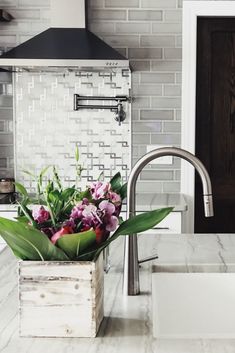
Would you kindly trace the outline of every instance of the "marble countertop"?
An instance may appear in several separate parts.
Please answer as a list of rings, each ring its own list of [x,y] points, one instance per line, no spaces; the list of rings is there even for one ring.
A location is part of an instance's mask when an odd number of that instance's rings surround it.
[[[136,204],[137,204],[136,208],[138,212],[153,210],[157,208],[170,207],[174,206],[174,212],[179,212],[186,211],[187,209],[187,204],[184,195],[179,193],[178,194],[158,193],[144,193],[138,194],[137,192],[136,199]]]
[[[186,211],[187,209],[187,204],[185,198],[182,194],[169,194],[165,193],[163,194],[159,193],[155,194],[145,193],[137,194],[136,198],[137,204],[136,208],[138,212],[142,212],[152,210],[157,208],[168,207],[174,206],[174,212],[179,212]],[[14,211],[17,209],[17,205],[13,204],[0,204],[0,212],[3,211]],[[125,210],[125,206],[124,204],[123,210]]]
[[[132,297],[126,297],[122,295],[123,237],[117,240],[111,249],[111,269],[105,277],[105,316],[97,337],[92,339],[58,338],[19,338],[18,333],[18,305],[17,272],[17,261],[7,247],[1,254],[0,259],[0,353],[74,353],[79,352],[88,353],[210,353],[235,352],[235,340],[224,340],[218,339],[208,340],[186,339],[158,340],[152,337],[152,322],[151,315],[152,311],[151,284],[152,264],[155,271],[163,271],[168,267],[171,271],[182,265],[185,271],[190,271],[207,266],[206,270],[224,272],[235,270],[235,235],[221,235],[211,234],[207,235],[145,235],[139,237],[139,248],[140,258],[147,256],[157,252],[159,259],[141,265],[140,272],[141,295]]]

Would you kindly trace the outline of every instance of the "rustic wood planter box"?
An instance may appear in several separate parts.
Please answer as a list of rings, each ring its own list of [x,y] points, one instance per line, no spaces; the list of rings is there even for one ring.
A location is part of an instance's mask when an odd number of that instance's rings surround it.
[[[96,262],[84,262],[24,261],[19,261],[19,299],[20,305],[19,312],[20,336],[33,337],[95,337],[103,318],[103,255],[101,255]]]

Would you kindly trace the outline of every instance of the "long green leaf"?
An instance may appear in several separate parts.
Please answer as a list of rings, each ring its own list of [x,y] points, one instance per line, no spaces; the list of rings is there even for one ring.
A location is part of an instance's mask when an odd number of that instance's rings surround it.
[[[78,145],[76,145],[75,150],[75,159],[77,163],[79,160],[79,152]]]
[[[15,254],[19,257],[24,260],[52,260],[65,261],[69,259],[65,253],[60,249],[53,245],[46,235],[30,226],[25,224],[0,217],[0,234]]]
[[[89,252],[85,253],[78,257],[79,260],[95,260],[99,255],[110,243],[116,239],[121,235],[129,235],[143,232],[154,227],[154,226],[162,221],[173,209],[173,207],[168,208],[164,208],[151,211],[147,212],[141,214],[130,218],[122,223],[119,227],[110,238],[101,244],[98,249],[93,250]]]
[[[45,175],[49,168],[51,168],[50,164],[49,166],[47,166],[41,170],[41,171],[38,178],[38,182],[41,188],[42,184],[42,180],[44,175]]]
[[[22,170],[22,174],[23,173],[29,176],[35,180],[36,180],[36,179],[35,175],[31,172],[26,170]]]
[[[119,191],[119,193],[121,197],[122,201],[123,200],[127,197],[127,183],[126,183],[124,184],[123,184]]]
[[[119,191],[121,188],[122,187],[121,182],[121,176],[120,172],[119,172],[115,174],[110,181],[111,187],[113,191],[118,192],[119,192]]]
[[[153,228],[156,224],[160,223],[173,209],[173,207],[168,207],[170,208],[164,208],[146,212],[130,218],[123,222],[115,232],[112,236],[127,235],[134,233],[140,233]]]
[[[26,217],[27,217],[29,222],[31,222],[36,228],[36,223],[33,218],[32,215],[32,214],[27,207],[28,206],[26,206],[22,203],[18,202],[19,206],[20,207],[22,211],[25,216]]]
[[[71,260],[75,260],[78,256],[88,249],[96,243],[96,235],[94,231],[93,230],[89,230],[84,232],[65,235],[57,240],[56,245],[60,248],[68,255]]]
[[[57,187],[58,185],[60,191],[62,191],[62,186],[61,181],[56,168],[57,167],[53,166],[53,173],[54,179],[57,184]]]
[[[21,184],[17,182],[14,182],[16,189],[20,194],[26,198],[28,197],[28,193],[24,186]]]

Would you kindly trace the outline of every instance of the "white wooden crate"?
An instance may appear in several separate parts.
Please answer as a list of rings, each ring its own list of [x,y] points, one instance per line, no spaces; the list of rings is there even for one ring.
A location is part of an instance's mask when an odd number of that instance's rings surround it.
[[[96,262],[84,262],[24,261],[19,261],[19,301],[20,305],[19,312],[20,336],[31,337],[95,337],[104,315],[103,302],[103,256],[102,254]]]

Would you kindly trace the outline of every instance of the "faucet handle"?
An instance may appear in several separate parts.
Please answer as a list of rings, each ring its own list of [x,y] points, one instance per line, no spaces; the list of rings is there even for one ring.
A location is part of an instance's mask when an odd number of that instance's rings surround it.
[[[213,217],[214,213],[213,208],[213,199],[211,194],[207,195],[203,195],[204,205],[204,207],[205,217]]]

